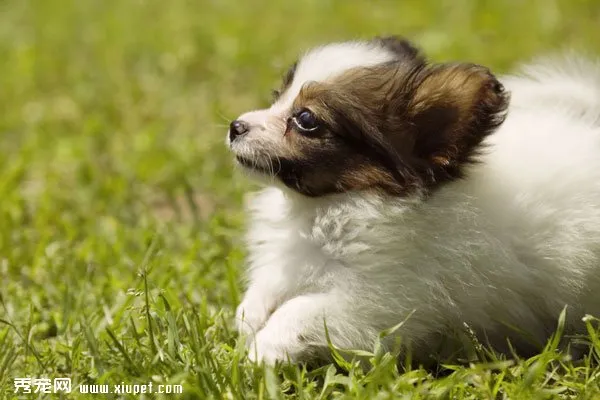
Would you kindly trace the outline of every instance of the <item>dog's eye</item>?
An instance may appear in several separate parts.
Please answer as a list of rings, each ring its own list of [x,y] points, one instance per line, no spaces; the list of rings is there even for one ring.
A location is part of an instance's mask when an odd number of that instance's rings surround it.
[[[318,122],[316,117],[310,110],[304,109],[297,113],[293,118],[293,120],[298,129],[303,132],[308,132],[315,131],[318,127]]]

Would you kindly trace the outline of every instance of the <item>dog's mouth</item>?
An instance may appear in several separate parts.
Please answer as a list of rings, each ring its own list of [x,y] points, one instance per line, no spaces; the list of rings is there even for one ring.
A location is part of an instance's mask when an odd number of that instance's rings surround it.
[[[252,171],[259,172],[264,174],[273,175],[273,169],[265,165],[263,165],[255,160],[254,161],[244,157],[238,155],[235,160],[243,167]]]

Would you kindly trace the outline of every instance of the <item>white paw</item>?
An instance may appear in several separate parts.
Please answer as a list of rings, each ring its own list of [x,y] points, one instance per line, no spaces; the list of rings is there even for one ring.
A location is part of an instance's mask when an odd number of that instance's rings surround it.
[[[284,332],[267,328],[262,330],[256,335],[255,340],[248,346],[248,358],[255,362],[264,362],[267,364],[272,365],[278,362],[294,362],[298,361],[303,352],[304,348],[299,341],[293,332]]]
[[[248,337],[252,337],[263,327],[267,320],[269,313],[264,304],[260,301],[249,299],[245,299],[238,307],[236,311],[236,327],[239,334]]]

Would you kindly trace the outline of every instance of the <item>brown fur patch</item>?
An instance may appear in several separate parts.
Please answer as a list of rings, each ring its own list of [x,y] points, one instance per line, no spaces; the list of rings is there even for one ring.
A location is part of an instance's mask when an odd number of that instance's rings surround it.
[[[477,147],[486,136],[502,123],[508,102],[508,97],[501,85],[485,67],[469,64],[451,64],[432,67],[420,83],[414,93],[414,97],[408,107],[410,118],[418,127],[415,154],[432,164],[432,168],[448,173],[452,177],[460,175],[459,171],[451,171],[473,160],[478,151]]]

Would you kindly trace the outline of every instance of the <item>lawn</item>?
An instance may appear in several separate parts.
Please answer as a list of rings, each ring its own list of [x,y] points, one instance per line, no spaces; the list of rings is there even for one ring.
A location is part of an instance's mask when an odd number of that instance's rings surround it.
[[[228,122],[243,111],[265,105],[284,68],[304,49],[320,42],[398,32],[413,39],[435,60],[466,60],[487,65],[500,73],[533,56],[569,49],[600,55],[600,4],[597,0],[395,1],[305,0],[289,1],[177,0],[3,0],[0,9],[0,395],[14,399],[14,378],[71,378],[72,394],[30,394],[31,398],[120,398],[121,394],[85,395],[76,390],[79,384],[183,384],[183,395],[123,395],[129,398],[384,398],[600,398],[600,369],[591,360],[600,357],[599,321],[589,320],[591,349],[585,360],[569,361],[550,342],[546,351],[529,360],[502,360],[481,354],[482,363],[445,367],[440,375],[420,369],[396,368],[392,355],[375,354],[372,370],[364,372],[351,363],[311,370],[296,365],[265,369],[246,360],[233,331],[232,316],[241,296],[244,250],[240,240],[244,225],[243,196],[255,187],[234,170],[223,141]]]

